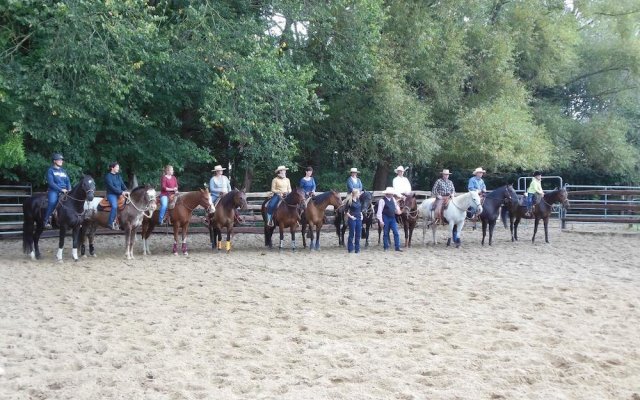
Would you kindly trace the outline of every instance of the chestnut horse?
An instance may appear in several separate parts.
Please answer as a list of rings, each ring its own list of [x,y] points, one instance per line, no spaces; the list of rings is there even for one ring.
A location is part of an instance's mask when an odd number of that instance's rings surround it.
[[[135,233],[137,228],[142,225],[143,216],[149,217],[156,208],[156,192],[154,188],[149,185],[136,187],[126,198],[123,209],[118,210],[117,218],[120,228],[125,231],[125,255],[127,259],[133,259],[133,247],[135,240]],[[80,236],[81,250],[81,254],[85,256],[85,237],[89,237],[89,251],[91,256],[95,256],[94,239],[97,226],[107,227],[109,212],[101,208],[99,204],[102,198],[95,197],[92,202],[85,204],[85,219],[83,222]]]
[[[236,218],[236,208],[244,209],[243,210],[247,208],[246,191],[235,189],[221,196],[216,206],[214,215],[210,215],[209,222],[209,229],[212,248],[220,251],[222,246],[222,228],[226,227],[227,231],[226,248],[228,254],[231,249],[231,239]]]
[[[173,230],[174,241],[172,251],[173,255],[178,255],[178,234],[180,230],[182,242],[181,250],[184,255],[188,255],[187,237],[188,229],[191,221],[193,210],[199,206],[203,207],[209,215],[214,209],[208,188],[195,191],[179,193],[175,202],[175,205],[173,209],[168,210]],[[159,216],[159,210],[156,210],[149,218],[146,215],[142,223],[142,233],[143,255],[151,254],[149,247],[148,238],[157,224]]]
[[[305,199],[304,192],[300,189],[295,189],[284,198],[280,203],[273,214],[272,218],[274,226],[267,226],[267,204],[270,199],[266,199],[262,204],[261,211],[264,223],[265,246],[272,248],[272,236],[276,226],[279,226],[280,240],[279,250],[282,250],[284,246],[284,229],[289,226],[292,240],[292,251],[295,251],[295,234],[296,228],[300,225],[301,215],[304,210],[304,205]]]
[[[570,206],[566,189],[562,188],[549,192],[545,193],[541,200],[533,208],[532,216],[526,216],[526,199],[520,195],[519,201],[513,201],[510,207],[503,207],[501,215],[505,229],[507,224],[506,219],[508,213],[512,237],[512,241],[518,241],[517,230],[521,218],[534,219],[534,230],[532,238],[532,243],[534,243],[540,219],[543,220],[545,236],[545,242],[549,244],[548,235],[548,223],[553,204],[560,203],[567,210]]]
[[[335,212],[340,207],[342,201],[338,192],[332,190],[311,198],[307,203],[304,214],[302,216],[302,226],[301,231],[303,243],[303,247],[306,248],[306,239],[305,237],[307,226],[309,226],[310,242],[310,249],[320,250],[319,239],[320,233],[322,226],[324,223],[325,211],[328,205],[333,205]],[[313,225],[316,228],[315,245],[314,244]]]

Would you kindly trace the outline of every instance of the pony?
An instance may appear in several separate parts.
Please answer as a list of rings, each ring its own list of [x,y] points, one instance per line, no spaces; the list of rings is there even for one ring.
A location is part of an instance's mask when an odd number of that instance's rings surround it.
[[[540,220],[543,220],[545,236],[545,242],[549,244],[548,235],[548,222],[554,203],[561,203],[565,209],[569,209],[570,205],[568,198],[568,194],[565,188],[561,188],[544,194],[544,195],[537,205],[534,205],[532,216],[526,216],[526,205],[524,196],[518,196],[518,201],[513,201],[510,207],[503,207],[501,214],[505,230],[507,226],[507,214],[510,222],[511,240],[518,241],[517,229],[520,222],[521,218],[534,219],[534,230],[531,243],[535,243],[535,238]]]
[[[137,187],[126,196],[123,208],[119,209],[117,217],[121,230],[125,230],[125,257],[128,259],[133,259],[133,247],[135,240],[135,230],[142,225],[143,217],[150,217],[153,212],[156,208],[156,192],[154,188],[149,185]],[[95,256],[94,238],[97,226],[107,227],[108,218],[109,212],[102,209],[99,205],[103,198],[96,197],[89,203],[85,205],[85,219],[83,223],[80,236],[82,245],[81,250],[82,255],[85,255],[85,238],[89,238],[89,251],[91,256]]]
[[[369,247],[369,237],[370,229],[374,221],[375,213],[373,202],[373,196],[372,192],[362,191],[359,199],[363,215],[362,224],[362,234],[361,239],[365,239],[365,247]],[[335,210],[334,224],[338,238],[339,246],[344,246],[344,237],[347,227],[347,221],[344,217],[347,208],[342,206]]]
[[[177,256],[178,254],[178,233],[181,232],[182,243],[181,250],[184,256],[188,255],[187,236],[188,230],[191,220],[193,210],[199,206],[203,207],[208,214],[213,212],[214,208],[208,188],[194,191],[179,193],[176,199],[174,208],[169,210],[170,219],[173,229],[174,242],[172,249],[172,253]],[[148,239],[156,225],[159,217],[159,210],[156,209],[150,217],[144,216],[142,223],[142,235],[143,255],[151,254],[149,247]]]
[[[301,230],[303,243],[303,247],[306,248],[306,239],[305,237],[307,226],[309,226],[310,242],[310,249],[320,250],[319,239],[320,233],[324,220],[326,207],[330,205],[336,210],[340,207],[342,201],[338,192],[332,190],[311,198],[307,203],[304,214],[302,216],[302,226]],[[316,228],[315,243],[314,247],[314,240],[313,225]]]
[[[492,244],[492,238],[497,218],[500,214],[501,207],[510,207],[512,201],[517,201],[517,194],[513,188],[512,184],[508,184],[491,191],[485,197],[482,211],[479,217],[482,223],[482,245],[484,245],[486,236],[487,226],[489,227],[489,238],[488,243],[490,247]]]
[[[61,263],[66,233],[68,229],[72,229],[72,258],[78,262],[78,245],[81,226],[83,219],[85,201],[93,201],[95,189],[95,181],[91,176],[85,175],[77,185],[70,192],[60,194],[56,208],[57,212],[57,217],[54,222],[59,228],[59,243],[56,258]],[[26,199],[23,204],[24,219],[23,224],[23,253],[30,255],[31,259],[40,259],[39,239],[44,229],[44,216],[48,203],[46,193],[38,193]]]
[[[226,252],[229,253],[231,249],[231,239],[236,218],[236,209],[240,207],[243,211],[248,208],[246,192],[243,190],[234,189],[220,197],[213,215],[209,214],[210,216],[208,224],[212,248],[220,251],[222,246],[222,228],[226,227],[227,231],[226,248]]]
[[[417,200],[414,192],[406,195],[404,200],[400,204],[402,211],[402,213],[399,217],[401,223],[403,227],[405,236],[405,247],[410,249],[411,245],[412,235],[418,220],[418,211]],[[381,228],[378,229],[381,231]]]
[[[295,232],[298,225],[300,225],[301,215],[304,210],[304,205],[305,199],[304,192],[300,189],[295,189],[286,196],[279,204],[272,216],[273,226],[267,226],[267,204],[270,199],[266,199],[261,206],[261,212],[264,223],[265,246],[272,248],[272,235],[277,225],[279,227],[280,241],[279,250],[282,250],[284,246],[284,229],[289,226],[292,240],[292,252],[296,250],[295,239]]]
[[[450,246],[451,240],[454,235],[454,226],[456,229],[457,239],[453,239],[457,249],[461,244],[461,233],[465,222],[466,212],[470,206],[476,213],[482,213],[481,199],[477,191],[471,191],[457,196],[456,196],[449,201],[449,204],[443,212],[444,218],[448,221],[449,227],[449,235],[447,239],[447,246]],[[419,215],[423,217],[425,221],[423,228],[423,243],[425,236],[427,227],[431,226],[433,237],[433,243],[437,245],[436,236],[437,225],[435,222],[434,212],[430,209],[436,199],[431,198],[422,202],[418,210]]]

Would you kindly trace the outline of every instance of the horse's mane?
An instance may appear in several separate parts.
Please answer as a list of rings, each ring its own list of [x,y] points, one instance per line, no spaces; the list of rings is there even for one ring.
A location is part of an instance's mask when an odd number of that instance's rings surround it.
[[[220,204],[226,208],[233,208],[233,202],[235,198],[235,195],[240,191],[237,189],[233,189],[233,190],[229,192],[220,198]]]
[[[131,195],[133,195],[135,192],[137,195],[137,192],[142,190],[146,191],[150,189],[152,187],[149,185],[141,185],[139,186],[138,186],[131,191]]]
[[[328,191],[312,198],[315,203],[320,203],[327,199],[327,198],[333,194],[332,191]]]
[[[299,189],[295,189],[285,196],[284,201],[288,203],[289,204],[293,204],[298,202],[302,199],[304,199],[304,196]],[[294,196],[298,196],[299,200],[296,200]]]

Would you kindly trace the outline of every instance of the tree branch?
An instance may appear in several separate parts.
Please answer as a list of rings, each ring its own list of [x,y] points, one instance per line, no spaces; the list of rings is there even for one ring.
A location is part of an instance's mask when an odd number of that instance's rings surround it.
[[[599,70],[590,72],[574,78],[566,83],[568,84],[566,85],[570,85],[576,82],[587,78],[598,74],[614,71],[625,71],[629,72],[629,69],[626,67],[607,67],[609,68],[604,68]]]
[[[24,42],[28,40],[33,34],[33,32],[31,32],[28,34],[14,46],[11,48],[7,49],[1,53],[0,54],[0,59],[8,58],[10,56],[14,53],[17,52]]]

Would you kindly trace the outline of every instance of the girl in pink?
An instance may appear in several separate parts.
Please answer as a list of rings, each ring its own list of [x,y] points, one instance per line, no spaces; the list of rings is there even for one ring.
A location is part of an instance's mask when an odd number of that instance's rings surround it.
[[[164,170],[165,174],[161,177],[161,192],[160,201],[161,205],[159,213],[159,224],[162,224],[168,205],[170,196],[178,192],[178,183],[177,178],[172,174],[174,173],[172,165],[167,165]]]

